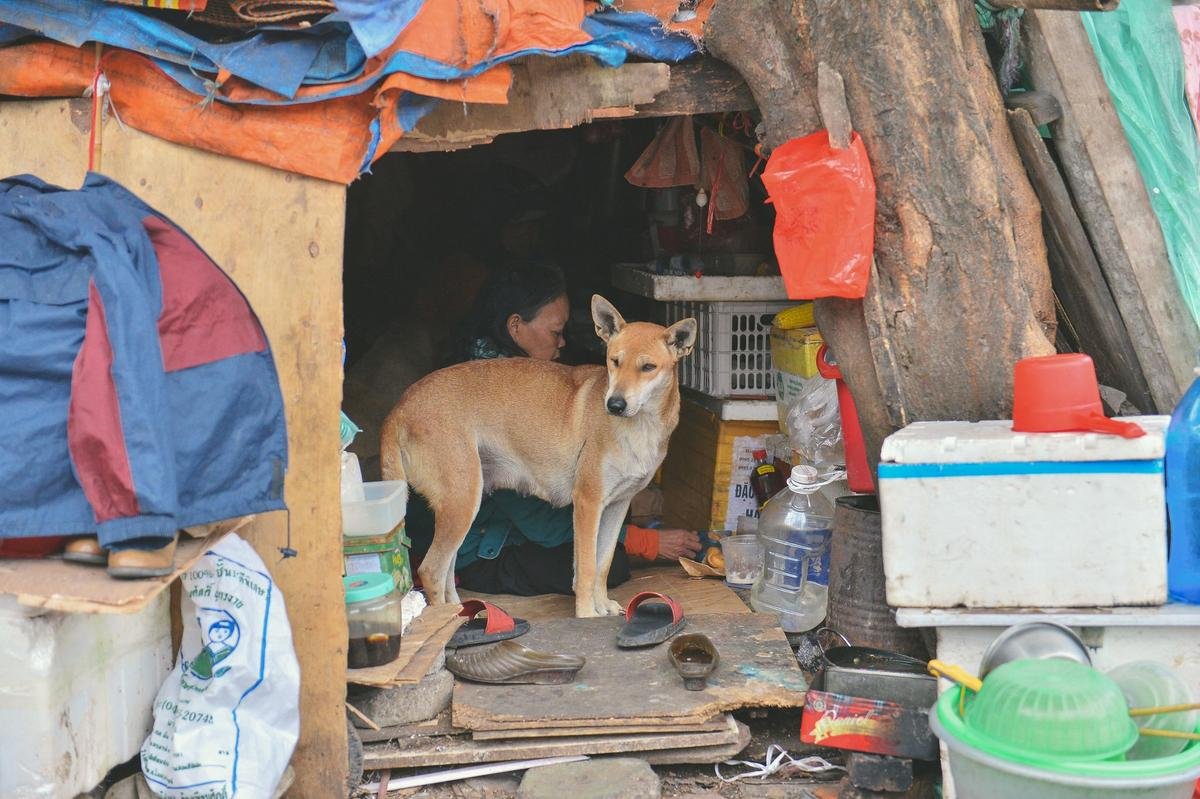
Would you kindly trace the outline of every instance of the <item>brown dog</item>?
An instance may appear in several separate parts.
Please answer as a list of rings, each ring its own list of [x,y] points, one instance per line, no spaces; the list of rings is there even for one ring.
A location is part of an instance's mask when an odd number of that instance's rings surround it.
[[[459,602],[454,583],[455,555],[477,514],[483,494],[498,489],[511,489],[536,496],[560,508],[574,502],[575,595],[577,617],[613,615],[622,608],[607,596],[607,579],[615,547],[631,498],[648,484],[665,457],[668,440],[678,421],[680,400],[675,364],[692,349],[696,337],[697,321],[687,318],[667,328],[649,323],[627,323],[610,303],[598,295],[591,300],[596,332],[607,344],[607,366],[569,366],[521,357],[468,362],[435,372],[412,386],[384,421],[380,447],[384,480],[404,479],[427,499],[435,515],[435,537],[418,573],[431,603]]]

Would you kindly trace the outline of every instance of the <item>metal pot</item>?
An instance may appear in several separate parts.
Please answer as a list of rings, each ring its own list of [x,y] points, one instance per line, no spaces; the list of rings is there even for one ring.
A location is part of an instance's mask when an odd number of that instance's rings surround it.
[[[844,646],[825,650],[825,691],[849,696],[890,702],[908,707],[929,708],[937,699],[937,681],[928,671],[924,661],[900,653],[866,647]]]

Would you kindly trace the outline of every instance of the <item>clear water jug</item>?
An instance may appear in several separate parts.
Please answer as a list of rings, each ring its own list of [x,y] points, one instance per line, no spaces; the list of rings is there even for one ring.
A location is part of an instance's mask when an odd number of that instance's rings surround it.
[[[813,467],[801,465],[793,468],[786,488],[771,499],[762,510],[758,525],[758,532],[763,552],[763,565],[751,591],[751,604],[755,611],[777,613],[785,632],[798,633],[813,629],[825,618],[827,608],[829,561],[833,507],[820,491],[824,484]]]
[[[1200,605],[1200,377],[1194,382],[1172,414],[1166,437],[1166,494],[1170,525],[1170,549],[1168,563],[1168,590],[1172,600]]]

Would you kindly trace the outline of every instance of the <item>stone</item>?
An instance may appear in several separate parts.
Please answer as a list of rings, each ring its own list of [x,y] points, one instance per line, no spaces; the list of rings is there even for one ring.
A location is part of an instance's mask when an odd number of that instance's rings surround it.
[[[442,668],[432,672],[416,684],[369,689],[355,695],[350,701],[363,714],[382,728],[425,721],[436,716],[449,706],[454,686],[454,679],[450,672]],[[362,728],[367,726],[361,720],[355,719],[356,726]]]
[[[850,782],[856,787],[867,790],[903,793],[909,790],[913,783],[913,760],[858,752],[847,754],[846,765]]]
[[[518,799],[615,799],[661,799],[660,779],[646,761],[634,758],[595,758],[590,760],[542,767],[527,771],[522,781],[517,795]]]

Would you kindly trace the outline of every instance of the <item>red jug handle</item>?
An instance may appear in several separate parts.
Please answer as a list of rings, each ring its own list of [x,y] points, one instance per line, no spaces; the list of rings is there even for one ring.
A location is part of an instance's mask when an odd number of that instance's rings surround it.
[[[830,364],[827,358],[828,344],[822,343],[819,348],[816,357],[816,362],[819,374],[826,379],[834,380],[838,380],[842,379],[842,374],[839,367],[835,364]]]
[[[1128,439],[1140,438],[1145,435],[1145,430],[1138,424],[1110,418],[1100,414],[1088,414],[1080,418],[1080,428],[1088,431],[1116,435]]]

